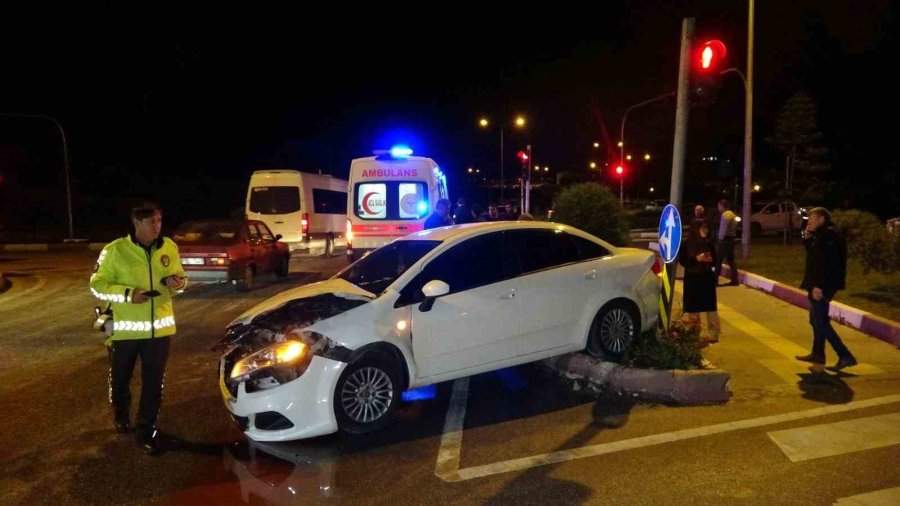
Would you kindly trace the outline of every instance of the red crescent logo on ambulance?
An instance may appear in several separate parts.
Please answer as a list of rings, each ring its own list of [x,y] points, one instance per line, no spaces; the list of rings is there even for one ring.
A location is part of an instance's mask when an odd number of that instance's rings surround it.
[[[362,206],[365,212],[373,215],[377,214],[375,211],[371,210],[368,206],[369,198],[374,195],[380,195],[376,192],[371,192],[369,193],[364,195],[364,196],[362,200]]]

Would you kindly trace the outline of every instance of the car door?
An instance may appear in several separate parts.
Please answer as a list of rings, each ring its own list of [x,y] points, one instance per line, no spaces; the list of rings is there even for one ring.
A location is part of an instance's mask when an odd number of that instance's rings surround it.
[[[249,239],[248,243],[251,251],[252,261],[255,266],[257,274],[262,274],[269,270],[268,259],[267,260],[266,250],[262,240],[262,236],[259,230],[258,222],[248,222]]]
[[[264,222],[258,222],[257,225],[260,236],[260,247],[262,250],[262,256],[264,256],[267,271],[274,269],[279,263],[278,252],[275,238]]]
[[[520,315],[518,299],[517,258],[505,243],[504,232],[494,232],[469,239],[445,251],[425,265],[422,271],[401,292],[401,301],[411,305],[411,329],[413,350],[420,378],[464,370],[513,358],[517,355]],[[441,280],[450,286],[449,294],[437,298],[429,311],[422,311],[418,304],[425,298],[420,289],[431,280]]]
[[[510,241],[519,253],[522,271],[520,281],[519,300],[522,308],[521,335],[519,342],[519,354],[530,354],[571,345],[582,340],[582,322],[585,312],[601,296],[607,277],[600,262],[594,260],[610,253],[601,246],[561,230],[543,229],[509,231]]]

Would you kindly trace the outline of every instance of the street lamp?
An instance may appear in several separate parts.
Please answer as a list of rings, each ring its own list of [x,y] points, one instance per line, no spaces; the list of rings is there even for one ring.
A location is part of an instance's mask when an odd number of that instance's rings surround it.
[[[651,159],[651,155],[648,153],[644,155],[644,159],[645,161],[649,161]]]
[[[626,157],[627,162],[632,160],[632,155],[628,154]]]
[[[500,179],[501,195],[500,197],[501,201],[505,200],[505,190],[504,167],[504,128],[502,122],[499,126],[500,140]],[[514,120],[514,125],[518,128],[523,128],[525,125],[525,118],[519,114]],[[489,118],[483,117],[479,121],[479,126],[482,128],[488,128],[490,124]]]
[[[590,162],[589,165],[590,169],[596,169],[596,165],[597,166],[595,162]]]
[[[60,123],[55,119],[50,116],[39,114],[0,113],[0,116],[16,118],[41,119],[51,121],[59,131],[61,137],[63,150],[63,161],[66,185],[67,208],[68,218],[68,228],[69,236],[67,241],[74,241],[73,220],[72,208],[71,189],[69,170],[69,162],[66,135]]]
[[[598,148],[600,147],[600,143],[598,142],[594,142],[593,145],[594,148]]]

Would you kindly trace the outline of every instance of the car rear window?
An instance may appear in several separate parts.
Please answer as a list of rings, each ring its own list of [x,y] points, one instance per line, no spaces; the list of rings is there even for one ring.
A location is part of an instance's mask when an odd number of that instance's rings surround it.
[[[250,210],[253,212],[268,215],[274,215],[294,213],[300,211],[301,205],[299,187],[295,186],[268,186],[266,187],[253,187],[251,191],[250,204]]]
[[[183,224],[177,228],[173,235],[173,240],[180,243],[194,243],[217,244],[231,243],[235,240],[238,234],[240,224],[236,223],[222,222],[209,222],[191,221]]]

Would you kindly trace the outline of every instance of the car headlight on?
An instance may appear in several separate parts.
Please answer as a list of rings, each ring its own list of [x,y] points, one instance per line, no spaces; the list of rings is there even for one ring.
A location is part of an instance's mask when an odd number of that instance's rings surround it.
[[[301,365],[307,365],[311,358],[308,347],[305,343],[294,340],[287,340],[269,346],[243,358],[236,363],[230,374],[230,379],[234,382],[240,382],[250,378],[253,373],[266,369],[286,367],[291,368]]]

